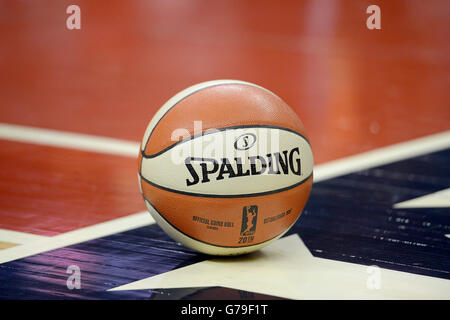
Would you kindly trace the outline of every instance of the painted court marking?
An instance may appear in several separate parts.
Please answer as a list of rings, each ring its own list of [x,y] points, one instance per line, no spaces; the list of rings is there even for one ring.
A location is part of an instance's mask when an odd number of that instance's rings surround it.
[[[23,245],[9,248],[0,251],[0,264],[37,254],[67,246],[82,242],[87,241],[141,227],[155,223],[153,219],[147,211],[145,211],[94,225],[61,234],[51,237],[47,237],[38,241]]]
[[[314,181],[317,182],[333,178],[339,176],[399,161],[406,159],[423,155],[445,149],[450,148],[450,131],[445,131],[440,133],[396,144],[340,159],[331,161],[320,165],[315,166],[314,173]]]
[[[370,269],[366,266],[357,264],[314,257],[298,235],[294,234],[278,240],[257,252],[242,256],[222,258],[218,257],[193,264],[107,290],[109,291],[203,287],[217,286],[262,293],[290,299],[437,299],[448,299],[450,290],[450,281],[442,279],[385,269],[376,267],[379,275],[378,286],[374,287],[368,282]]]
[[[448,188],[443,190],[417,198],[411,199],[398,203],[394,204],[394,208],[398,209],[419,208],[441,208],[450,207],[450,188]]]
[[[47,236],[37,235],[34,234],[15,231],[4,229],[0,229],[0,241],[8,242],[16,244],[25,244],[43,240],[48,238]]]
[[[55,130],[0,123],[0,139],[51,146],[65,148],[101,153],[111,154],[123,156],[137,157],[140,144],[137,142],[98,136],[60,131]]]
[[[450,130],[437,134],[397,144],[315,166],[314,173],[314,182],[321,181],[357,171],[433,152],[445,149],[450,147]],[[63,132],[53,130],[34,128],[5,124],[0,124],[0,138],[23,142],[33,143],[89,151],[135,157],[139,149],[139,143],[103,137]],[[5,249],[0,252],[0,264],[51,250],[140,227],[154,223],[154,221],[147,212],[142,212],[87,227],[19,246]]]

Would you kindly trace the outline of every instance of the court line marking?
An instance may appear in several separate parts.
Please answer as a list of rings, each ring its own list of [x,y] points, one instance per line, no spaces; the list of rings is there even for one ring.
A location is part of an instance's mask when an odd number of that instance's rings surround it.
[[[114,234],[149,225],[155,223],[155,222],[149,213],[145,211],[97,224],[64,233],[22,245],[5,249],[0,252],[0,264],[60,248],[79,243]]]
[[[450,130],[444,132],[396,144],[351,156],[315,166],[314,173],[314,181],[318,182],[354,172],[389,163],[402,160],[445,149],[450,147]],[[117,219],[61,234],[44,240],[11,248],[5,249],[0,252],[0,264],[44,252],[124,231],[155,223],[147,212],[144,212]],[[137,156],[135,152],[133,156]]]
[[[446,208],[450,207],[450,188],[446,188],[446,189],[422,196],[414,198],[397,203],[393,205],[393,208],[397,209],[420,208]]]
[[[36,235],[36,234],[21,232],[10,230],[4,229],[0,229],[0,241],[3,241],[16,244],[24,244],[31,243],[36,241],[40,241],[44,239],[48,238],[48,236]]]
[[[335,160],[319,165],[315,166],[314,173],[314,182],[318,182],[347,174],[403,160],[450,148],[450,130],[443,132],[395,144],[344,158]]]
[[[9,124],[4,123],[0,123],[0,139],[43,145],[80,150],[85,151],[126,156],[137,157],[140,146],[138,142],[85,134],[67,132],[55,130]]]

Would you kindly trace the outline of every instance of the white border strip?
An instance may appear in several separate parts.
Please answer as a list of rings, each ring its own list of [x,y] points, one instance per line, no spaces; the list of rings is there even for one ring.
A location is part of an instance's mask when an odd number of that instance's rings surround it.
[[[0,139],[5,139],[14,141],[66,148],[81,150],[85,151],[110,154],[126,156],[137,157],[139,150],[139,143],[136,142],[105,137],[59,131],[55,130],[0,123]]]
[[[56,249],[94,239],[129,230],[149,225],[155,223],[155,222],[149,213],[146,211],[102,223],[61,234],[56,236],[50,237],[19,246],[8,248],[0,251],[0,264]]]
[[[419,197],[407,200],[394,204],[393,208],[397,209],[414,208],[450,208],[450,188],[445,188],[447,189],[442,190],[429,194]]]
[[[2,241],[17,244],[24,244],[42,240],[48,238],[47,236],[37,235],[34,234],[15,231],[4,229],[0,229],[0,241]]]
[[[315,166],[314,171],[314,182],[318,182],[339,176],[379,166],[406,159],[419,156],[445,149],[450,148],[450,130],[444,132],[400,143],[363,153],[336,160]]]

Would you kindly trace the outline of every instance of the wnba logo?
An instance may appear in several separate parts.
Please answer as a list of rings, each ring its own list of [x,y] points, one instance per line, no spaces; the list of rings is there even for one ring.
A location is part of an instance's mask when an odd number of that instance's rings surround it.
[[[250,205],[252,206],[243,206],[242,223],[240,235],[243,236],[251,236],[255,234],[256,228],[258,210],[258,206],[254,205]]]

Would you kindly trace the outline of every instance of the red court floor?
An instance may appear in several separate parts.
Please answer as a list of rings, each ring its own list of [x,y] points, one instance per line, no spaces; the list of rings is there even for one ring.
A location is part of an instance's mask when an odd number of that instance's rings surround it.
[[[148,122],[159,107],[175,93],[195,83],[216,79],[237,79],[256,83],[271,90],[287,102],[302,119],[310,137],[317,164],[450,129],[450,44],[448,40],[450,1],[323,1],[259,1],[243,0],[221,1],[196,0],[186,1],[151,0],[134,1],[26,1],[0,0],[0,98],[0,123],[12,124],[135,141],[140,141]],[[11,141],[0,137],[0,229],[50,236],[145,210],[137,184],[137,163],[136,158]],[[66,29],[67,7],[75,3],[81,8],[81,30]],[[368,30],[366,7],[376,3],[381,9],[381,30]]]

